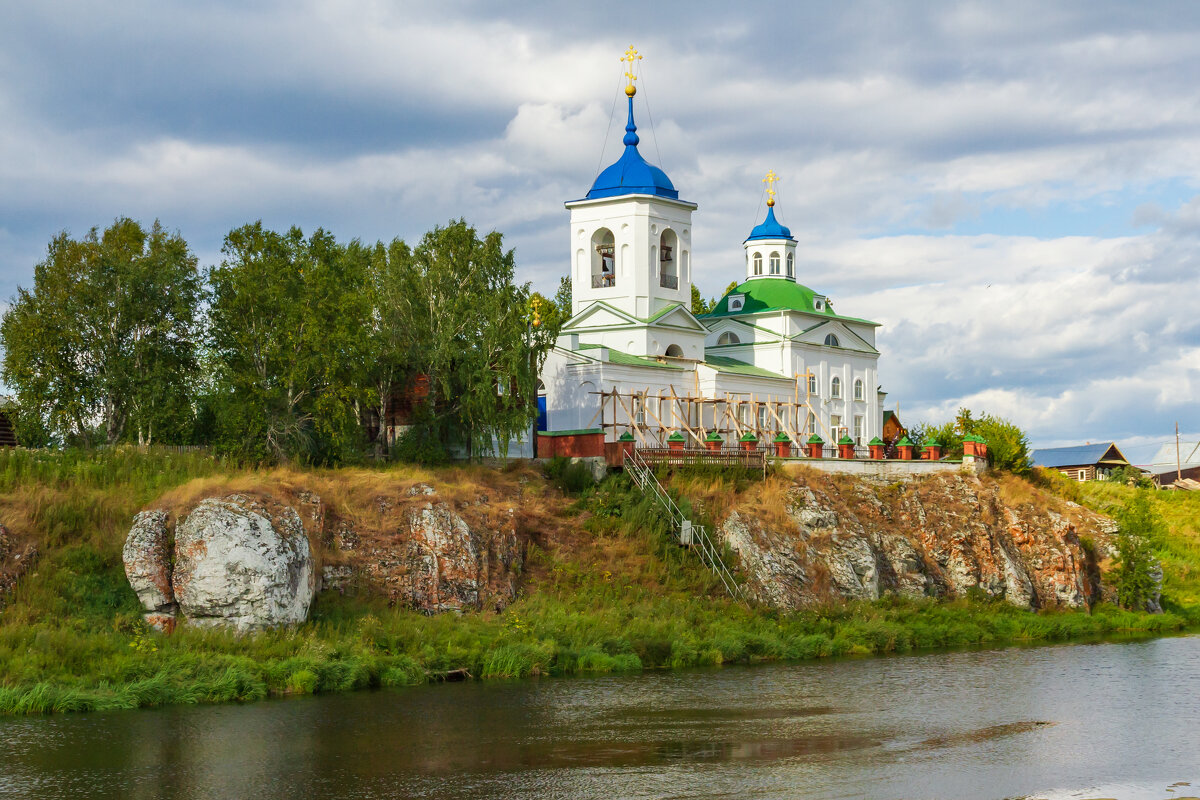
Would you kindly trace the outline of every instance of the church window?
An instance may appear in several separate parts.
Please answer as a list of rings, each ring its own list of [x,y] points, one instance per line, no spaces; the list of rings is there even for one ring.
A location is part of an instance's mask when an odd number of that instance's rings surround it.
[[[862,379],[856,379],[854,383],[854,399],[859,401],[864,400],[864,387]]]
[[[665,229],[660,236],[658,250],[660,286],[664,288],[679,289],[679,274],[674,255],[677,243],[676,233],[669,229]]]
[[[724,332],[718,337],[717,344],[720,345],[740,344],[740,340],[736,334],[732,332]]]
[[[639,426],[645,425],[645,399],[640,395],[635,395],[632,399],[633,410],[634,414],[634,423]]]
[[[766,431],[769,426],[769,412],[766,404],[759,405],[758,416],[758,427],[759,431]]]
[[[744,303],[744,295],[739,294],[737,295],[730,295],[728,302],[728,311],[737,311],[742,310]]]
[[[840,346],[840,342],[837,336],[831,333],[826,336],[824,340],[824,345],[834,347]]]
[[[832,398],[841,398],[841,383],[840,378],[835,376],[831,379],[830,390],[830,394]]]
[[[769,269],[771,275],[780,275],[780,258],[779,253],[774,252],[770,254],[769,261]]]
[[[834,444],[846,433],[845,429],[842,425],[842,417],[839,415],[830,415],[830,431]]]
[[[761,253],[755,253],[753,256],[753,274],[757,276],[762,274],[762,270],[763,266]]]
[[[814,396],[818,394],[817,376],[813,373],[809,373],[808,378],[808,394]]]
[[[681,347],[677,344],[671,344],[666,349],[664,354],[668,357],[683,357],[684,353]]]
[[[794,277],[794,253],[788,253],[786,259],[786,273],[787,277]]]
[[[819,311],[825,310],[825,298],[819,296],[815,296],[813,302],[814,306],[814,310]]]
[[[860,415],[855,415],[853,419],[854,423],[853,436],[855,444],[859,445],[863,444],[864,432],[864,417]]]

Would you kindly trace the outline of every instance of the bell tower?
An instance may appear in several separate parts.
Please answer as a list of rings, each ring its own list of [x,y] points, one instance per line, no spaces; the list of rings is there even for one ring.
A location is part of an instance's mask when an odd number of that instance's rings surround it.
[[[637,150],[640,140],[634,118],[636,66],[642,57],[631,45],[620,59],[625,66],[627,110],[623,152],[619,159],[600,173],[584,198],[564,204],[570,212],[571,277],[573,290],[572,311],[573,316],[595,302],[603,302],[643,321],[674,302],[691,306],[691,215],[698,205],[682,200],[664,170],[648,163]]]

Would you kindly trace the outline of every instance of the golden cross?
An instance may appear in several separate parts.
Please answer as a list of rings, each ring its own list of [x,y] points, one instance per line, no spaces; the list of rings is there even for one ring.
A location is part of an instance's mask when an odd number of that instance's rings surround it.
[[[627,80],[627,85],[625,89],[626,95],[632,97],[636,92],[636,88],[634,84],[636,77],[634,73],[634,62],[643,58],[631,44],[620,59],[624,63],[628,63],[625,73]]]
[[[775,199],[776,191],[774,187],[781,179],[771,170],[769,170],[762,182],[767,184],[767,192],[768,198],[767,205],[772,207],[775,203]]]

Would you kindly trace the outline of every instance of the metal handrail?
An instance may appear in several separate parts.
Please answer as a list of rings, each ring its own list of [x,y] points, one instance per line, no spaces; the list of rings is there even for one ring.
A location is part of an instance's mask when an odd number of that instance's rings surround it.
[[[745,602],[741,589],[704,526],[691,523],[658,480],[651,467],[636,449],[624,459],[626,470],[641,491],[652,495],[667,511],[672,527],[685,546],[698,549],[702,562],[720,579],[729,594],[737,600]],[[690,530],[690,541],[683,541],[684,530]]]

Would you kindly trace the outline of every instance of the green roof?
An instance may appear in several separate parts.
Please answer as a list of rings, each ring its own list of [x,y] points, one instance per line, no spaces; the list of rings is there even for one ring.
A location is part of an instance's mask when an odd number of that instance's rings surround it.
[[[881,446],[886,444],[880,437],[876,436],[869,441],[869,446]]]
[[[774,437],[773,441],[779,443],[790,443],[791,440],[787,433],[781,431]]]
[[[674,431],[671,435],[667,437],[667,441],[685,441],[686,437],[679,431]]]
[[[809,444],[823,444],[824,440],[816,433],[813,433],[806,442]]]
[[[719,433],[715,431],[711,431],[706,437],[706,441],[712,441],[716,442],[719,441],[723,441],[723,439]]]
[[[758,438],[756,434],[748,431],[740,437],[739,441],[744,442],[757,442]]]
[[[626,442],[635,440],[635,438],[631,432],[626,431],[619,437],[619,441]]]
[[[656,358],[651,356],[638,356],[625,353],[608,347],[608,363],[630,366],[651,367],[664,369],[683,370],[682,366],[664,361],[660,361]],[[581,351],[597,349],[604,346],[596,344],[582,344],[577,348]]]
[[[853,445],[854,441],[846,433],[838,442],[839,445]]]
[[[899,447],[909,447],[914,446],[912,441],[905,435],[895,444]]]
[[[824,311],[816,311],[814,304],[815,291],[791,280],[778,278],[754,278],[739,285],[724,296],[717,304],[713,311],[701,317],[733,316],[792,310],[829,318],[875,325],[879,323],[857,318],[840,316],[833,311],[826,300]],[[729,294],[742,294],[746,297],[742,308],[731,312],[728,307]]]
[[[705,364],[723,373],[772,378],[788,380],[793,380],[778,373],[726,356],[706,355]]]

